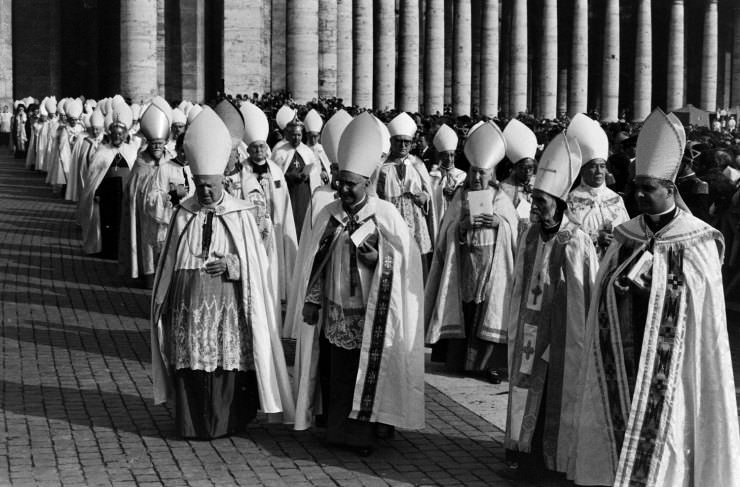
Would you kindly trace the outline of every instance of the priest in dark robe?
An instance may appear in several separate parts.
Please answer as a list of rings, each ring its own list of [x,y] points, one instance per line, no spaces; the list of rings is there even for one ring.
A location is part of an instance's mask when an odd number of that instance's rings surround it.
[[[120,240],[120,227],[123,192],[129,177],[131,169],[137,157],[138,146],[127,142],[128,128],[132,122],[131,110],[122,97],[116,95],[106,116],[106,125],[108,129],[108,143],[101,144],[96,151],[85,174],[84,181],[84,188],[80,201],[80,223],[82,227],[83,248],[86,254],[98,254],[105,259],[117,260]]]
[[[155,404],[174,402],[178,432],[182,437],[207,440],[243,432],[259,409],[269,414],[282,413],[282,421],[292,422],[294,406],[275,310],[271,303],[271,289],[268,262],[258,229],[246,202],[234,199],[223,190],[223,172],[231,151],[231,138],[227,128],[213,110],[206,107],[194,119],[185,136],[184,145],[186,156],[192,168],[196,195],[185,200],[175,209],[155,279],[151,317],[152,358]]]
[[[510,466],[520,466],[522,472],[542,468],[562,472],[566,471],[573,451],[579,390],[578,381],[582,363],[585,326],[591,291],[598,268],[598,260],[590,236],[568,218],[565,201],[581,167],[581,153],[576,140],[562,132],[550,142],[541,157],[532,195],[532,225],[520,236],[516,255],[514,278],[505,299],[509,304],[509,396],[505,440]]]
[[[357,449],[360,455],[370,454],[376,436],[386,437],[393,434],[393,427],[418,430],[424,426],[423,324],[422,319],[423,294],[420,254],[404,220],[393,205],[368,194],[368,182],[381,157],[381,137],[378,125],[371,114],[363,113],[349,124],[341,136],[338,153],[339,167],[338,182],[340,198],[324,206],[299,246],[294,286],[291,291],[286,319],[297,332],[296,367],[294,377],[297,400],[295,429],[309,429],[316,415],[321,415],[327,428],[326,436],[328,443]]]
[[[601,262],[586,331],[586,352],[581,362],[583,390],[581,406],[577,411],[577,439],[569,475],[578,485],[641,486],[740,486],[740,439],[735,385],[728,337],[721,267],[725,247],[721,233],[686,211],[674,185],[687,139],[682,123],[674,116],[657,108],[647,117],[637,139],[634,188],[640,215],[615,228],[614,239]]]
[[[287,142],[283,144],[272,153],[272,161],[283,171],[290,195],[295,227],[298,239],[300,240],[300,234],[306,214],[310,214],[311,200],[313,191],[320,186],[329,182],[322,180],[321,163],[313,151],[302,142],[304,126],[299,120],[293,120],[285,128]]]

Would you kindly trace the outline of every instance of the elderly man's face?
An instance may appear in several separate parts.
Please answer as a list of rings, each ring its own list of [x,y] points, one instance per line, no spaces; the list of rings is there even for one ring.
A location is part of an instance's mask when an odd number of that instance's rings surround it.
[[[522,184],[529,183],[530,180],[535,170],[535,162],[533,159],[527,158],[516,163],[513,169],[515,177],[517,183]]]
[[[294,148],[299,146],[302,142],[303,130],[299,125],[291,125],[287,130],[286,136],[288,141]]]
[[[193,179],[195,184],[195,192],[199,202],[203,205],[212,205],[220,201],[223,191],[223,175],[193,175]]]
[[[247,149],[250,161],[256,163],[260,163],[266,160],[267,154],[267,144],[263,141],[257,141],[250,143]]]
[[[307,145],[312,146],[317,145],[315,144],[319,143],[319,138],[320,134],[317,132],[308,132],[307,135]]]
[[[159,160],[164,153],[165,145],[165,141],[161,139],[157,139],[148,141],[146,150],[154,160]]]
[[[599,187],[604,184],[606,175],[607,174],[606,161],[602,159],[593,159],[584,166],[581,170],[581,177],[584,183],[591,187]]]
[[[557,211],[557,202],[556,198],[549,194],[537,189],[535,189],[532,194],[531,219],[534,222],[541,222],[547,226],[550,226],[553,222],[554,224]]]
[[[391,146],[390,150],[392,156],[401,157],[406,157],[410,152],[414,140],[410,137],[401,135],[391,137]]]
[[[348,171],[340,171],[336,180],[336,184],[338,189],[338,193],[342,202],[346,206],[352,206],[364,199],[367,190],[369,179]]]
[[[119,125],[115,125],[111,127],[109,132],[111,145],[118,147],[124,142],[126,134],[126,129]]]
[[[78,119],[71,117],[68,116],[66,120],[68,125],[71,127],[73,127],[77,125],[78,121]]]
[[[493,178],[493,169],[484,169],[471,166],[468,171],[467,179],[469,184],[469,188],[474,191],[482,190],[488,187],[489,184]]]
[[[183,133],[185,129],[185,124],[181,123],[173,123],[171,126],[171,138],[176,139],[179,135]]]
[[[447,169],[451,168],[455,163],[455,158],[456,154],[455,151],[445,151],[438,153],[438,161],[441,167]]]
[[[97,126],[93,126],[91,130],[92,130],[92,135],[97,138],[99,136],[103,133],[104,130],[103,127]]]

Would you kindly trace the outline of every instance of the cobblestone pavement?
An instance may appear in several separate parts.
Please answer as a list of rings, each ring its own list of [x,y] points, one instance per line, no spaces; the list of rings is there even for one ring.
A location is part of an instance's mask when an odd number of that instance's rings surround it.
[[[394,439],[381,442],[373,457],[361,458],[351,452],[326,448],[319,432],[296,432],[285,426],[256,421],[243,435],[209,442],[182,441],[174,433],[172,409],[152,405],[147,291],[124,285],[114,263],[85,256],[79,248],[79,230],[74,221],[74,205],[53,195],[43,183],[43,175],[23,169],[23,163],[2,155],[0,161],[0,364],[0,485],[57,485],[174,486],[280,485],[301,486],[413,485],[559,486],[571,484],[556,476],[547,480],[513,479],[503,462],[502,429],[484,419],[489,413],[475,412],[479,399],[458,402],[453,379],[436,380],[447,393],[427,385],[427,428],[419,432],[399,431]]]

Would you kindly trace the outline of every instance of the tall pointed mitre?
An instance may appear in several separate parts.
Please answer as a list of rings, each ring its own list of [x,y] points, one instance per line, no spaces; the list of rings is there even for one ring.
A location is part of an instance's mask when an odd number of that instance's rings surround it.
[[[391,135],[387,125],[378,118],[374,116],[373,117],[379,128],[380,132],[382,136],[381,143],[381,149],[383,154],[389,154],[390,150],[390,141]]]
[[[503,159],[506,152],[506,144],[503,134],[498,126],[493,122],[487,122],[482,125],[471,134],[467,139],[464,146],[464,154],[472,166],[482,169],[492,169]]]
[[[92,127],[98,127],[103,128],[105,125],[105,117],[102,112],[100,108],[95,108],[92,113],[90,119],[90,123]]]
[[[99,103],[98,107],[101,111],[104,116],[107,116],[108,112],[110,108],[110,98],[103,98]]]
[[[55,114],[57,111],[57,101],[55,97],[49,97],[51,98],[47,98],[44,104],[46,111],[50,114]]]
[[[595,159],[607,160],[609,155],[609,143],[607,135],[601,127],[599,123],[582,113],[580,113],[574,116],[567,128],[567,133],[577,139],[581,151],[582,159],[582,164],[585,165]]]
[[[523,123],[516,119],[511,119],[503,131],[504,137],[506,141],[506,157],[514,164],[526,159],[535,159],[538,144],[536,136],[532,130]]]
[[[175,124],[183,124],[183,125],[187,123],[187,118],[184,112],[178,108],[174,108],[172,114],[172,123]]]
[[[663,180],[674,182],[678,172],[686,143],[685,131],[680,121],[672,114],[666,115],[660,108],[656,108],[646,119],[637,138],[636,149],[636,176],[646,176]]]
[[[221,119],[211,108],[206,106],[194,119],[184,137],[184,150],[192,172],[197,175],[222,175],[228,162],[231,152],[231,135],[228,129]]]
[[[565,201],[572,186],[580,172],[581,164],[581,154],[578,141],[572,136],[562,132],[548,143],[540,160],[533,187],[559,199]]]
[[[244,134],[243,139],[246,144],[249,145],[255,142],[266,142],[269,132],[269,122],[267,116],[260,108],[248,101],[244,101],[240,106],[240,110],[244,120]]]
[[[319,113],[315,109],[311,109],[306,115],[303,122],[307,133],[320,133],[323,125],[323,121]]]
[[[198,114],[202,111],[202,107],[197,104],[193,104],[189,109],[187,113],[186,122],[187,124],[191,124],[192,122]]]
[[[377,167],[382,155],[382,141],[383,135],[374,116],[367,112],[364,112],[349,123],[342,134],[338,148],[338,161],[339,169],[370,178]]]
[[[45,103],[41,103],[39,106],[39,111],[41,116],[48,117],[48,111],[46,110]]]
[[[351,115],[341,108],[327,121],[321,134],[321,143],[328,158],[331,163],[338,163],[338,148],[342,133],[353,119]]]
[[[296,115],[296,110],[291,108],[287,105],[283,105],[278,111],[276,115],[276,122],[281,131],[282,131],[289,123],[295,119]]]
[[[141,117],[140,122],[140,130],[147,140],[167,140],[170,132],[172,110],[169,104],[164,98],[157,96],[151,102]]]
[[[67,116],[74,119],[79,119],[83,111],[83,105],[80,99],[72,99],[67,102],[65,107]]]
[[[459,139],[454,129],[445,124],[442,124],[437,131],[433,139],[433,145],[438,152],[449,152],[456,151]]]
[[[66,115],[66,113],[65,106],[68,100],[67,98],[62,98],[57,104],[57,112],[62,116]]]
[[[190,101],[184,100],[178,105],[177,109],[178,107],[183,113],[187,115],[189,111],[193,106],[193,105]]]
[[[416,134],[417,130],[416,122],[406,112],[402,112],[389,122],[388,129],[391,137],[398,136],[404,136],[413,138]]]
[[[470,128],[468,131],[466,136],[468,137],[477,129],[482,126],[485,122],[482,120],[481,120],[477,122],[472,126]]]
[[[108,115],[111,121],[107,124],[108,128],[112,124],[124,126],[127,129],[131,127],[133,120],[132,112],[130,107],[120,95],[116,95],[112,100]]]
[[[241,111],[233,103],[226,99],[224,99],[215,106],[214,110],[216,113],[222,120],[228,129],[231,135],[232,147],[236,147],[243,139],[245,130],[245,124]]]

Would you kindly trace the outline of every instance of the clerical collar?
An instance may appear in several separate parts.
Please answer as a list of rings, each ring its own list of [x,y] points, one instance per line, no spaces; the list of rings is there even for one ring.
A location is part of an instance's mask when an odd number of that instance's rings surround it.
[[[353,215],[357,213],[364,207],[367,202],[368,198],[366,193],[363,197],[363,199],[348,208],[346,205],[343,205],[343,208],[348,215]]]
[[[249,162],[254,173],[258,174],[259,175],[269,172],[269,167],[266,160],[264,160],[260,163],[261,162],[256,162],[249,159]]]
[[[647,214],[646,212],[645,216],[650,220],[655,221],[653,222],[660,220],[662,216],[663,217],[667,215],[671,214],[671,217],[676,208],[677,208],[675,204],[676,203],[674,203],[671,208],[663,212],[656,214]]]

